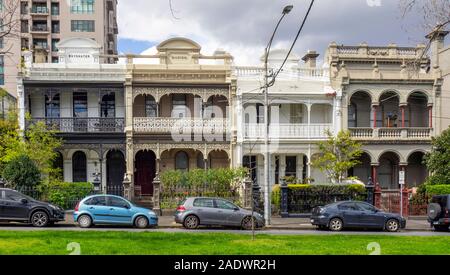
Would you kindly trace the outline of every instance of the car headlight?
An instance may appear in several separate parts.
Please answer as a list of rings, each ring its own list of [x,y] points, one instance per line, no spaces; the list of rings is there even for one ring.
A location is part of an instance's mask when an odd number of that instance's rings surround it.
[[[157,215],[153,212],[149,212],[147,213],[151,216],[155,216]]]
[[[55,206],[56,205],[49,204],[50,205],[48,206],[54,210],[59,210],[59,207]]]

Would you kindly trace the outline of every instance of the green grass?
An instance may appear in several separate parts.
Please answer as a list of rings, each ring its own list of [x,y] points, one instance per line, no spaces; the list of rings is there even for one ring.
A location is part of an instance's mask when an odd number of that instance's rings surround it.
[[[75,242],[81,244],[81,255],[367,255],[371,252],[367,250],[368,243],[375,242],[381,244],[381,255],[411,255],[415,254],[436,255],[450,255],[450,236],[422,237],[408,236],[342,235],[301,235],[297,236],[285,235],[257,235],[255,242],[247,235],[212,233],[204,233],[191,234],[187,233],[125,232],[101,232],[87,231],[83,232],[69,231],[37,231],[31,232],[9,231],[0,231],[0,255],[66,255],[70,253],[66,248],[69,243]]]

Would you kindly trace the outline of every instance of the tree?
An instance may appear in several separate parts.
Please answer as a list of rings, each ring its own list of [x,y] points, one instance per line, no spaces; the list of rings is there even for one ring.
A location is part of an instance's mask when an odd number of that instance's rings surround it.
[[[428,178],[426,183],[432,185],[450,184],[450,127],[438,137],[432,139],[432,148],[431,152],[426,155],[424,160],[431,175]]]
[[[450,22],[450,0],[400,0],[400,7],[404,17],[416,10],[417,12],[422,14],[422,24],[425,29],[429,32],[438,26],[440,28],[445,28]]]
[[[30,187],[37,186],[41,181],[41,174],[38,168],[34,162],[28,156],[24,155],[18,155],[9,161],[5,166],[2,172],[2,176],[5,180],[8,186],[13,188],[20,187]]]
[[[13,0],[2,0],[0,6],[1,4],[0,11],[0,39],[7,39],[16,40],[11,43],[6,47],[0,51],[0,55],[9,54],[14,42],[20,44],[19,36],[20,38],[20,27],[21,23],[20,14],[20,9],[21,1]]]
[[[359,164],[358,158],[362,155],[361,144],[353,140],[349,131],[340,131],[336,137],[329,131],[327,131],[328,140],[318,143],[320,153],[318,157],[312,160],[312,166],[318,168],[323,172],[325,172],[330,180],[335,183],[341,183],[346,177],[348,170]]]

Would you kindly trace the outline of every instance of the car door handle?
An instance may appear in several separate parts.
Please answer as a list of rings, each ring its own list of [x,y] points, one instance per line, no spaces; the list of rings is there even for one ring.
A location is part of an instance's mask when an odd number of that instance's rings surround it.
[[[115,209],[114,208],[110,208],[109,210],[114,211]]]
[[[93,210],[95,209],[95,207],[91,207],[88,209]]]

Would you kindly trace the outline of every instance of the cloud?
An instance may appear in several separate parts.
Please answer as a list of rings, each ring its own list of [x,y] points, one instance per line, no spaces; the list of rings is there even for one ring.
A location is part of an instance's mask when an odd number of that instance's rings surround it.
[[[188,0],[172,0],[175,18],[172,15],[169,5],[169,0],[119,0],[118,18],[120,31],[118,36],[122,39],[131,39],[150,42],[156,44],[175,36],[187,37],[196,41],[202,45],[205,54],[211,54],[215,49],[220,48],[224,49],[234,55],[236,64],[258,64],[260,57],[284,6],[292,3],[295,7],[280,27],[275,40],[275,47],[288,47],[293,39],[309,4],[309,0]],[[397,1],[387,0],[375,0],[381,6],[373,5],[374,0],[318,0],[315,4],[302,34],[295,49],[295,53],[301,57],[307,50],[316,50],[323,54],[329,43],[335,41],[339,44],[358,44],[364,41],[376,45],[385,45],[394,42],[400,45],[414,45],[423,40],[423,33],[411,27],[414,23],[414,18],[402,19]],[[410,33],[404,30],[410,28]]]

